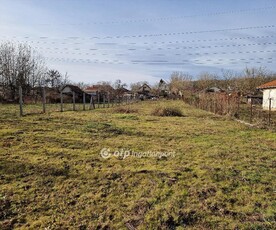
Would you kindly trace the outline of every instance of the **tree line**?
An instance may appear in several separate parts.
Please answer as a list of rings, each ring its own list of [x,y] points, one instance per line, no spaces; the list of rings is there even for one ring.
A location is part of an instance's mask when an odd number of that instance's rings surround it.
[[[270,81],[276,80],[276,73],[267,70],[266,68],[261,67],[259,68],[246,68],[241,72],[228,71],[222,70],[221,75],[213,74],[206,72],[200,74],[195,78],[191,75],[181,72],[173,72],[170,77],[169,84],[171,92],[196,92],[200,91],[205,90],[211,87],[217,87],[223,90],[231,92],[238,92],[242,95],[259,93],[255,90],[260,85]]]
[[[20,85],[24,94],[29,94],[31,90],[35,87],[48,87],[57,88],[69,81],[67,74],[63,75],[57,70],[52,69],[48,69],[45,64],[44,59],[33,50],[29,45],[25,44],[17,44],[10,42],[6,42],[1,44],[0,45],[0,99],[3,99],[7,101],[14,101],[18,100],[18,93]]]
[[[27,44],[17,44],[10,42],[6,42],[1,44],[0,45],[0,101],[17,101],[19,88],[22,87],[23,95],[30,95],[31,91],[36,87],[48,87],[57,89],[66,84],[70,83],[67,73],[62,75],[58,70],[47,68],[43,57],[39,55]],[[245,95],[246,94],[254,94],[256,91],[256,87],[266,82],[271,81],[276,79],[276,74],[267,70],[264,68],[247,68],[242,72],[238,73],[233,71],[228,71],[222,70],[221,74],[219,75],[206,72],[202,73],[197,76],[193,76],[187,73],[179,72],[173,72],[169,78],[165,77],[169,92],[169,93],[174,94],[189,92],[195,92],[204,90],[210,87],[218,87],[227,91],[235,91]],[[113,83],[104,81],[96,84],[101,85],[103,90],[109,90],[111,85],[115,89],[121,89],[128,86],[120,80],[117,80]],[[134,83],[130,84],[130,90],[133,92],[138,92],[140,87],[144,84],[149,84],[148,82],[144,81]],[[155,85],[151,85],[153,95],[154,94],[158,94],[160,85],[158,81]],[[83,89],[91,85],[81,82],[74,84]]]

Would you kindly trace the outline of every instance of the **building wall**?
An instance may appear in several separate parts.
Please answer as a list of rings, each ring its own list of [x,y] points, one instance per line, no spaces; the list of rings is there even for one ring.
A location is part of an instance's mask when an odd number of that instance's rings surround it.
[[[67,86],[68,87],[66,87],[61,91],[64,93],[72,93],[72,92],[71,88]]]
[[[276,88],[274,89],[265,89],[263,92],[263,109],[268,110],[269,108],[269,101],[270,97],[272,99],[271,102],[271,108],[272,110],[276,110]]]

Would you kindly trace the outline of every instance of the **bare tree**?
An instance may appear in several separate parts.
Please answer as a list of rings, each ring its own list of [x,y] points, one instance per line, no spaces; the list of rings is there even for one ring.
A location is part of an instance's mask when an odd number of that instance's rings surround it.
[[[59,88],[65,85],[70,83],[70,81],[67,73],[64,75],[61,74],[58,70],[54,69],[51,69],[47,71],[44,81],[46,86],[53,88]]]
[[[21,86],[24,94],[29,93],[32,87],[39,84],[41,78],[44,74],[45,69],[43,59],[39,56],[35,54],[31,47],[25,44],[21,44],[17,45],[10,42],[7,42],[0,45],[0,81],[4,89],[4,97],[9,100],[16,100],[18,96],[19,85]]]
[[[211,74],[207,72],[204,72],[200,74],[198,78],[200,78],[196,81],[195,86],[197,90],[203,90],[210,87],[215,86],[217,86],[218,82],[218,76],[213,74]]]
[[[122,82],[120,79],[117,79],[114,84],[114,89],[119,89],[125,87],[127,87],[127,84]]]
[[[171,75],[169,86],[170,86],[170,91],[177,94],[179,92],[183,92],[189,90],[191,90],[192,86],[192,78],[194,78],[190,75],[182,72],[173,72]]]
[[[62,76],[58,70],[52,69],[48,71],[47,74],[45,81],[46,85],[49,87],[53,88],[57,88],[61,86],[62,82]]]

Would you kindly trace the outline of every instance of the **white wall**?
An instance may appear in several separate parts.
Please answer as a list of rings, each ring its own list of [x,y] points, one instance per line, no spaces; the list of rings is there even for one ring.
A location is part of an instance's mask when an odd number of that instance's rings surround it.
[[[263,92],[263,109],[264,109],[268,110],[269,108],[269,98],[273,99],[271,101],[271,108],[272,110],[276,110],[276,88],[272,88],[274,89],[264,89]]]

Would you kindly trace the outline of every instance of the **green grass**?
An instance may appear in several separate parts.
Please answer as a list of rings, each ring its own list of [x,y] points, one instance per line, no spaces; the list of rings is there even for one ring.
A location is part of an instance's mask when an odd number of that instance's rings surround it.
[[[178,101],[158,101],[156,102],[143,102],[129,106],[134,113],[120,113],[114,108],[74,112],[56,112],[18,117],[18,107],[10,105],[0,106],[0,229],[167,229],[275,229],[276,214],[275,189],[276,135],[273,131],[251,128],[226,118],[195,109]],[[153,151],[164,152],[175,152],[175,156],[156,158],[145,157],[139,158],[131,156],[124,159],[119,157],[102,158],[100,152],[102,148],[108,148],[113,151],[124,149],[139,152]],[[186,117],[159,117],[151,115],[155,108],[169,106],[178,107]]]

